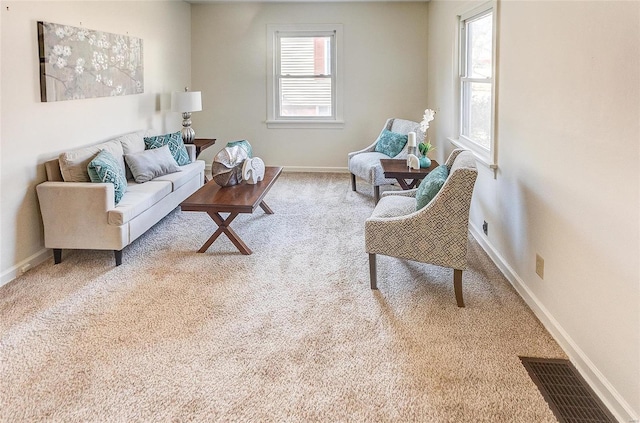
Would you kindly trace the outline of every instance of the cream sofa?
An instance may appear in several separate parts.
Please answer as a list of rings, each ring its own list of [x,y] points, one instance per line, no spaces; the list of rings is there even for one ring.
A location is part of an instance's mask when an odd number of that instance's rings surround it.
[[[171,173],[140,184],[133,180],[129,169],[125,166],[127,174],[127,189],[119,203],[115,204],[114,185],[110,183],[93,183],[89,181],[86,166],[93,156],[103,149],[109,150],[124,166],[123,155],[143,151],[145,131],[137,131],[102,143],[63,153],[59,158],[45,163],[47,180],[36,187],[44,226],[45,247],[53,249],[55,264],[61,263],[62,249],[81,249],[114,250],[116,266],[122,263],[122,249],[135,240],[174,209],[185,199],[203,185],[205,162],[196,159],[195,145],[185,145],[192,163],[180,167],[180,172]]]

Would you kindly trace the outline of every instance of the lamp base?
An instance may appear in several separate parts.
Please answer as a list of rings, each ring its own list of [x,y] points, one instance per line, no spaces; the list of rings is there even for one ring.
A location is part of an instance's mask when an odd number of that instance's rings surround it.
[[[195,139],[195,132],[191,126],[191,112],[183,112],[183,120],[182,125],[183,127],[181,131],[183,142],[186,144],[192,144]]]

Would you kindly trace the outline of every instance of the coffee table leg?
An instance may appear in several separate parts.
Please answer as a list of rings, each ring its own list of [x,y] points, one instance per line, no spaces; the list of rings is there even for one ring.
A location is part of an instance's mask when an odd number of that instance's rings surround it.
[[[274,213],[267,204],[263,201],[259,204],[262,209],[263,209],[266,214],[274,214]]]
[[[204,253],[219,236],[220,234],[225,233],[231,241],[243,255],[249,255],[253,253],[249,248],[239,237],[235,231],[229,227],[230,223],[238,216],[238,213],[230,213],[228,217],[224,220],[218,212],[208,212],[209,216],[220,226],[198,251],[200,253]]]

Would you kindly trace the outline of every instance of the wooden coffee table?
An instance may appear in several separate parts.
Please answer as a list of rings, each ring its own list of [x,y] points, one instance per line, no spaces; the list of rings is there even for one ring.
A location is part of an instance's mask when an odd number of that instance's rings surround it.
[[[252,213],[259,206],[268,214],[274,214],[263,199],[282,172],[283,167],[266,167],[263,180],[254,185],[243,183],[227,187],[221,187],[213,181],[208,182],[197,191],[181,203],[181,210],[206,212],[219,227],[197,252],[204,253],[223,232],[228,237],[241,253],[247,255],[252,254],[251,250],[229,226],[234,219],[241,213]],[[229,213],[226,219],[221,216],[221,212]]]

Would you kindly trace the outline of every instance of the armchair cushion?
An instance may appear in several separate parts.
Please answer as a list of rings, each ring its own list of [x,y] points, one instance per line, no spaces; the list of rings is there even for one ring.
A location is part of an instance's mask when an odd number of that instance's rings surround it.
[[[416,199],[413,197],[398,195],[390,195],[384,197],[377,205],[372,213],[371,218],[388,218],[392,217],[405,216],[416,211]]]
[[[115,200],[115,204],[119,203],[127,188],[127,182],[124,169],[120,167],[118,160],[107,150],[101,150],[96,156],[88,165],[87,169],[91,182],[100,183],[112,183],[114,186]]]
[[[416,210],[419,210],[428,204],[440,190],[444,184],[450,171],[446,165],[441,165],[429,173],[421,182],[416,192]]]
[[[362,178],[373,185],[381,185],[395,182],[395,180],[385,178],[380,162],[380,159],[388,159],[389,157],[383,153],[373,151],[359,154],[352,157],[349,162],[349,172]]]
[[[394,157],[398,155],[403,149],[407,143],[408,139],[408,135],[394,132],[384,129],[380,134],[376,142],[375,151],[386,155],[389,157]]]

